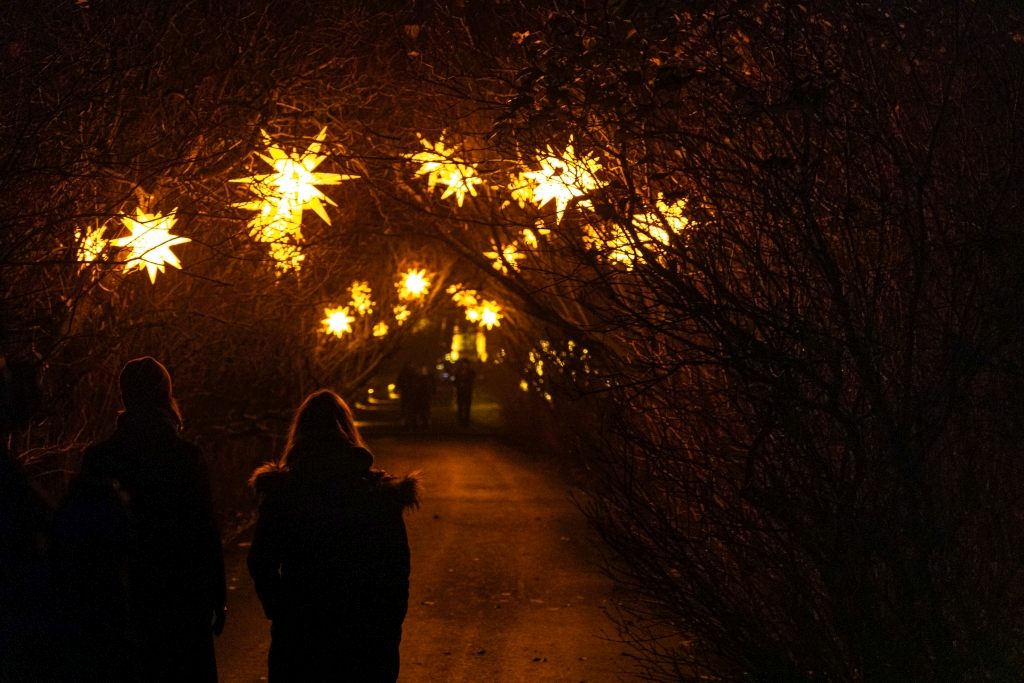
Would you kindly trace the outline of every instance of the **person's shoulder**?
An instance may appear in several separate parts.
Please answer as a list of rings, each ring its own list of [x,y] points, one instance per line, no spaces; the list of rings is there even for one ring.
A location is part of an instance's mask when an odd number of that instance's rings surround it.
[[[278,494],[284,487],[289,478],[289,470],[277,462],[271,461],[261,465],[254,470],[249,480],[249,484],[252,489],[261,499],[265,500]]]
[[[108,469],[114,465],[121,450],[114,434],[87,446],[82,452],[81,462],[83,471],[97,472]]]
[[[418,475],[414,473],[399,477],[390,475],[383,470],[371,469],[368,478],[374,488],[386,499],[402,509],[414,509],[419,507],[421,495],[421,484]]]

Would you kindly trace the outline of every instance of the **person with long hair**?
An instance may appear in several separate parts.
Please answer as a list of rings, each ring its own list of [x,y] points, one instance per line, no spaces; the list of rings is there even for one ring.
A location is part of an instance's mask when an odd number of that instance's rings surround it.
[[[217,676],[213,638],[222,631],[226,612],[226,587],[221,540],[213,512],[208,473],[200,449],[178,436],[183,421],[166,366],[148,355],[127,362],[119,378],[123,408],[112,436],[86,449],[78,479],[57,518],[57,551],[68,602],[77,607],[77,630],[71,633],[73,680],[180,681],[215,683]]]
[[[350,407],[332,390],[320,390],[308,396],[295,413],[281,459],[260,466],[249,481],[260,498],[259,514],[248,558],[248,567],[267,618],[271,620],[271,645],[268,659],[269,683],[332,680],[366,683],[395,683],[399,669],[399,648],[408,601],[410,554],[403,512],[418,505],[418,480],[413,476],[395,478],[373,467],[374,459],[359,432]]]

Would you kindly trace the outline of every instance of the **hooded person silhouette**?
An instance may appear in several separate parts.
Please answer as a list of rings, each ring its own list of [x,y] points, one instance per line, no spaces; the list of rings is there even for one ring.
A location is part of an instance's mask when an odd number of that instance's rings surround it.
[[[107,604],[105,622],[119,624],[123,652],[121,671],[125,680],[211,682],[217,679],[212,637],[224,628],[226,589],[221,541],[213,513],[207,470],[199,449],[178,436],[182,421],[167,368],[149,356],[128,361],[119,375],[123,407],[111,437],[86,449],[77,483],[72,487],[71,500],[85,498],[85,505],[68,504],[59,523],[64,548],[71,548],[69,564],[100,568],[98,580],[123,585],[123,592],[110,591],[111,599],[123,599],[123,614],[118,615],[118,606]],[[112,547],[100,561],[98,538]],[[109,511],[95,516],[101,504]]]
[[[250,481],[260,497],[259,515],[247,563],[266,616],[272,621],[268,680],[273,683],[334,680],[367,683],[393,683],[398,677],[400,639],[408,602],[410,553],[402,511],[418,504],[418,485],[415,477],[396,478],[372,468],[374,459],[360,435],[348,405],[334,393],[325,389],[307,397],[295,414],[281,460],[258,467]]]

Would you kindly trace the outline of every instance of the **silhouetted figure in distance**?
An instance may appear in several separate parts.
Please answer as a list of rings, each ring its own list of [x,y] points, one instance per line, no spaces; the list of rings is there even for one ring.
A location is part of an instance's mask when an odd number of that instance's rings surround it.
[[[470,360],[466,358],[459,358],[454,365],[452,380],[455,388],[457,415],[459,424],[464,427],[470,425],[470,419],[473,387],[476,376],[476,372]]]
[[[85,451],[81,471],[58,520],[60,558],[65,570],[65,587],[79,609],[86,644],[99,652],[79,647],[78,654],[99,668],[98,654],[108,654],[88,628],[96,628],[124,651],[119,678],[112,663],[102,677],[73,679],[206,683],[217,681],[213,637],[221,632],[225,617],[225,578],[221,543],[212,508],[208,473],[199,449],[178,436],[182,421],[166,367],[149,356],[128,361],[119,376],[123,408],[112,436]]]
[[[412,378],[410,395],[412,422],[413,427],[425,429],[430,425],[432,403],[436,392],[436,381],[431,367],[427,365],[422,365],[416,371]]]
[[[278,462],[268,463],[255,470],[250,482],[260,497],[259,515],[247,563],[265,613],[272,622],[268,682],[272,683],[335,681],[366,683],[393,683],[398,678],[400,641],[408,599],[410,560],[403,510],[418,505],[416,478],[398,479],[372,468],[373,458],[357,429],[350,408],[337,394],[325,389],[309,395],[295,413],[283,455]]]

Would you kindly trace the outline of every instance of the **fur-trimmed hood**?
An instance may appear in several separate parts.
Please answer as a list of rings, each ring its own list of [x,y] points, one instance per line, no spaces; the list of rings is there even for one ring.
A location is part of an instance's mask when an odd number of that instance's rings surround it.
[[[392,476],[380,469],[368,467],[355,469],[350,466],[343,466],[332,460],[327,460],[328,465],[321,464],[290,469],[275,461],[265,463],[257,468],[250,477],[249,484],[262,501],[289,487],[289,483],[313,486],[328,486],[369,488],[391,498],[404,509],[419,508],[421,488],[417,474],[413,473],[400,477]],[[366,449],[357,448],[356,457],[362,450],[372,461],[372,457]]]

